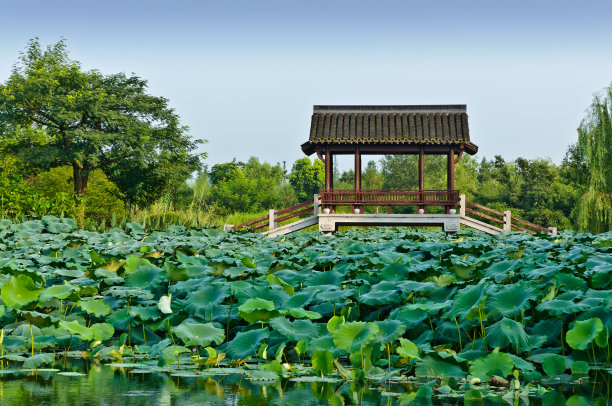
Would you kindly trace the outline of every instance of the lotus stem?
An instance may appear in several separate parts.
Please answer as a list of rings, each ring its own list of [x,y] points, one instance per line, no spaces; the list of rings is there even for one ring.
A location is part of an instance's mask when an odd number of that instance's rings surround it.
[[[29,329],[30,327],[31,343],[31,355],[34,356],[34,339],[33,334],[32,325],[30,322]]]
[[[233,302],[231,302],[230,305],[227,322],[226,329],[226,343],[229,339],[229,332],[231,319],[231,315],[233,306]]]
[[[388,370],[390,374],[391,372],[391,363],[390,348],[389,343],[387,343],[388,357]]]
[[[142,327],[143,333],[144,345],[147,345],[146,338],[145,326],[143,322]]]
[[[460,350],[463,351],[462,344],[460,328],[459,328],[457,320],[455,315],[454,320],[457,327],[458,334],[458,338],[460,347]]]

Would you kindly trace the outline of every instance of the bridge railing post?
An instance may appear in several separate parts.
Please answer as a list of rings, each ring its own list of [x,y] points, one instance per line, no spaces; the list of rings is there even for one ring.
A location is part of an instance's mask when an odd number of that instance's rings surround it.
[[[314,211],[314,216],[319,216],[317,215],[321,212],[320,199],[321,201],[320,196],[319,194],[314,194],[313,203],[314,201],[314,208],[313,213]]]
[[[511,223],[511,219],[512,219],[510,210],[507,210],[503,212],[503,219],[504,223],[503,224],[503,231],[510,231],[512,230]]]
[[[460,205],[459,210],[460,216],[465,217],[466,213],[466,199],[465,194],[461,194],[460,196],[459,205]]]
[[[274,209],[270,209],[269,212],[269,217],[268,223],[269,221],[269,230],[272,230],[279,226],[278,225],[276,222],[276,216],[275,211]]]
[[[557,228],[558,227],[548,227],[550,233],[554,236],[558,235]]]

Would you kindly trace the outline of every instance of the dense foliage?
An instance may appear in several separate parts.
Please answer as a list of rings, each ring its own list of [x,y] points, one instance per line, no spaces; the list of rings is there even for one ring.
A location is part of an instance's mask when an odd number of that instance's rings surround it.
[[[14,367],[37,368],[68,352],[93,359],[134,363],[133,367],[142,368],[195,362],[200,368],[237,367],[250,360],[246,372],[257,379],[276,379],[281,375],[329,375],[348,380],[384,380],[406,376],[445,377],[445,384],[456,390],[463,377],[490,382],[494,376],[518,381],[512,387],[553,378],[576,379],[596,370],[609,370],[610,331],[612,327],[612,236],[566,233],[559,237],[514,233],[494,237],[463,231],[452,240],[442,233],[387,229],[353,230],[329,238],[313,233],[300,233],[278,239],[265,239],[259,234],[171,228],[166,232],[146,233],[138,224],[128,224],[127,232],[116,228],[105,234],[76,230],[72,220],[49,217],[20,224],[0,223],[2,359]]]
[[[46,170],[57,167],[71,166],[73,174],[73,188],[77,197],[85,197],[90,174],[97,169],[105,170],[121,188],[127,171],[147,169],[143,175],[171,165],[175,161],[188,168],[181,182],[199,167],[199,157],[191,152],[198,146],[187,134],[187,129],[180,124],[178,116],[168,105],[168,100],[147,94],[147,82],[135,76],[127,76],[123,73],[107,75],[95,70],[83,71],[79,62],[70,59],[64,41],[43,49],[37,40],[32,40],[14,68],[8,80],[0,86],[0,148],[11,153],[33,170]],[[147,177],[137,178],[133,176],[123,192],[129,197],[138,184],[147,183]],[[164,185],[166,189],[172,177],[157,176],[153,179],[158,187]]]

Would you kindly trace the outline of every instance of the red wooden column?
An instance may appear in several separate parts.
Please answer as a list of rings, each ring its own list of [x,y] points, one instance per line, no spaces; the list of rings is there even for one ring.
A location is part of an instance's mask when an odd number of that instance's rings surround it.
[[[455,172],[454,168],[455,164],[454,149],[455,148],[451,147],[448,153],[447,164],[447,184],[448,196],[450,196],[450,192],[454,190],[455,187],[454,182],[454,172]],[[446,206],[445,212],[448,214],[451,206]]]
[[[325,150],[325,189],[329,191],[331,189],[333,181],[332,176],[333,178],[333,167],[332,158],[329,146],[327,146]]]
[[[355,197],[357,202],[361,201],[361,188],[362,184],[361,179],[361,155],[359,145],[355,145]],[[353,209],[357,208],[361,209],[361,205],[358,204],[353,207]]]
[[[419,182],[420,200],[423,201],[424,199],[424,194],[423,192],[425,187],[424,183],[425,183],[424,179],[425,165],[424,159],[425,159],[424,151],[424,147],[422,146],[420,147],[419,156]],[[424,205],[420,205],[419,204],[418,209],[424,209],[426,213],[426,208]]]
[[[326,146],[325,153],[325,188],[328,192],[328,198],[333,200],[333,192],[332,194],[333,186],[333,155],[331,151],[329,146]],[[333,205],[328,205],[332,214],[335,210]]]

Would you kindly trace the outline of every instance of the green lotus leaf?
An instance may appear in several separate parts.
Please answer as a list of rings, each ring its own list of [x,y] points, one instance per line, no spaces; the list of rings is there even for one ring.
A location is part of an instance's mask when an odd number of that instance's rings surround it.
[[[227,286],[221,285],[209,285],[202,287],[195,292],[190,292],[187,299],[181,302],[185,311],[189,314],[196,315],[203,317],[207,317],[212,310],[223,302],[223,300],[230,296],[230,290]]]
[[[212,323],[200,324],[202,323],[195,323],[184,321],[178,326],[172,329],[172,332],[184,342],[186,346],[195,346],[206,347],[214,343],[218,345],[224,341],[225,337],[225,333],[223,329],[215,327]]]
[[[387,281],[383,281],[373,286],[368,293],[359,296],[358,301],[365,304],[373,306],[400,302],[402,298],[402,291],[399,287],[397,282]]]
[[[588,375],[589,369],[590,369],[588,363],[584,361],[576,361],[572,363],[571,370],[572,374],[581,374]]]
[[[496,353],[492,353],[483,358],[479,358],[472,363],[469,370],[471,375],[479,378],[484,381],[489,381],[494,376],[506,377],[511,374],[514,366],[512,360],[507,354],[500,352]]]
[[[21,274],[16,276],[11,276],[8,282],[0,289],[0,295],[2,299],[7,306],[19,309],[37,300],[43,290],[44,289],[39,288],[29,276]]]
[[[310,290],[302,291],[292,296],[288,301],[284,303],[284,309],[299,308],[304,308],[308,306],[315,298],[318,292],[318,289],[312,289]]]
[[[51,353],[40,353],[29,357],[24,361],[23,368],[30,369],[37,369],[41,366],[47,364],[51,364],[55,359],[55,354]]]
[[[337,328],[345,322],[345,320],[344,316],[332,316],[328,321],[326,326],[329,333],[333,334],[337,329]]]
[[[319,326],[324,326],[321,324],[317,325],[308,320],[296,320],[292,322],[283,317],[276,317],[270,321],[270,327],[282,335],[293,341],[307,340],[319,337],[322,333]]]
[[[419,350],[418,346],[408,339],[401,338],[399,339],[401,346],[397,347],[397,353],[402,357],[412,359],[421,360],[419,354]]]
[[[564,300],[556,298],[557,299],[548,300],[538,305],[537,308],[538,311],[546,312],[554,316],[559,316],[563,314],[572,314],[586,310],[589,307],[584,304],[576,303],[571,300]]]
[[[585,350],[588,346],[600,333],[604,328],[601,319],[595,317],[582,321],[575,321],[573,326],[566,334],[566,341],[571,348],[581,350]]]
[[[607,326],[604,326],[602,330],[598,333],[595,339],[596,344],[601,348],[603,348],[607,347],[609,338],[609,330]],[[2,313],[3,312],[0,312],[0,318]]]
[[[266,329],[259,329],[255,330],[251,330],[247,332],[241,332],[237,333],[234,339],[227,344],[225,349],[229,356],[235,359],[244,359],[255,354],[262,342],[268,337],[269,331]]]
[[[60,285],[53,285],[45,289],[40,295],[39,300],[42,302],[54,299],[66,299],[71,296],[75,293],[80,291],[80,287],[69,284],[62,284]]]
[[[373,342],[379,331],[379,329],[377,325],[373,323],[359,322],[348,322],[341,325],[332,333],[334,344],[339,348],[349,353],[355,352],[361,348],[366,346]]]
[[[279,311],[275,309],[274,302],[258,298],[249,298],[243,305],[239,306],[239,316],[249,323],[264,322],[280,315]]]
[[[436,359],[431,356],[427,356],[417,363],[415,371],[415,376],[438,377],[442,376],[446,377],[463,378],[466,374],[459,365],[450,362],[445,360]]]
[[[483,271],[483,275],[487,277],[495,280],[495,282],[500,283],[509,276],[511,271],[515,271],[519,265],[519,260],[514,259],[512,260],[498,261],[489,266],[488,268]]]
[[[139,266],[137,270],[131,273],[127,278],[125,282],[125,287],[133,287],[140,288],[145,290],[152,291],[160,287],[167,279],[167,275],[160,269],[154,266]]]
[[[329,351],[320,351],[315,352],[312,357],[312,366],[314,371],[317,376],[322,376],[331,374],[334,370],[334,365],[333,363],[334,359],[333,354]]]
[[[469,286],[461,290],[454,296],[451,310],[448,313],[450,318],[457,316],[465,316],[474,308],[479,308],[483,303],[485,296],[484,284],[475,285]]]
[[[164,270],[167,272],[169,280],[174,282],[181,281],[185,281],[189,279],[189,270],[186,268],[180,268],[170,262],[167,258],[164,264]]]
[[[293,309],[289,309],[289,314],[295,318],[300,319],[304,318],[312,320],[319,319],[323,317],[320,313],[312,311],[308,311],[301,308],[291,308]]]
[[[265,277],[271,286],[280,285],[285,292],[292,296],[295,294],[295,288],[277,276],[273,274],[270,274]]]
[[[584,280],[573,275],[564,273],[560,273],[556,275],[557,282],[562,285],[567,290],[573,290],[571,291],[580,290],[584,290],[587,286],[587,282]]]
[[[113,336],[115,331],[113,325],[106,323],[97,323],[90,326],[90,328],[93,334],[93,339],[96,340],[103,341],[111,339]]]
[[[187,348],[182,346],[174,345],[170,345],[160,351],[160,354],[158,360],[158,366],[165,366],[170,365],[177,361],[177,357],[184,353],[188,353],[191,351]]]
[[[128,257],[127,257],[124,264],[123,263],[123,267],[126,273],[132,273],[136,271],[140,266],[146,266],[151,267],[152,263],[148,260],[144,258],[136,256],[130,256]]]
[[[514,350],[520,350],[528,347],[530,343],[529,337],[521,324],[513,320],[504,317],[503,319],[486,328],[485,341],[493,347],[505,348],[509,346]]]
[[[153,305],[154,306],[134,306],[129,308],[129,314],[133,317],[139,320],[143,321],[147,321],[158,320],[162,316],[157,306]]]
[[[516,369],[518,369],[524,372],[530,372],[535,370],[535,366],[530,362],[525,360],[522,358],[512,354],[508,354],[512,360]]]
[[[87,301],[81,300],[78,303],[79,306],[88,313],[92,314],[98,317],[104,316],[110,314],[110,306],[104,303],[103,300],[93,299]]]
[[[559,355],[549,355],[542,359],[542,368],[547,375],[553,377],[564,373],[567,368],[565,358]]]
[[[500,314],[507,317],[519,316],[530,306],[530,300],[534,300],[536,296],[535,289],[529,287],[521,283],[501,286],[499,290],[490,296],[486,304],[487,312],[491,314]]]
[[[379,329],[378,337],[377,335],[375,342],[383,346],[396,340],[403,335],[406,330],[406,328],[403,323],[397,320],[383,320],[385,321],[375,322]]]
[[[61,328],[65,329],[71,334],[75,335],[79,335],[83,340],[91,340],[93,337],[93,332],[90,328],[80,325],[77,320],[71,321],[60,320],[59,324]]]
[[[477,389],[469,389],[465,391],[464,396],[464,400],[467,401],[478,401],[482,400],[482,393]]]

